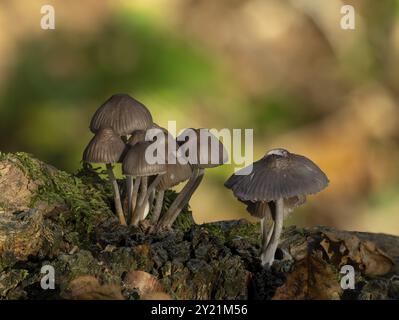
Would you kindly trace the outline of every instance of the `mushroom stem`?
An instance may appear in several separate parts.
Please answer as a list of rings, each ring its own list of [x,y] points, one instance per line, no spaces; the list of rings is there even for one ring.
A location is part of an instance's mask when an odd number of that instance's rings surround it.
[[[140,194],[138,198],[138,204],[140,207],[143,203],[144,199],[145,199],[148,192],[148,186],[147,188],[148,182],[148,178],[147,176],[143,176],[141,179],[140,192]]]
[[[262,242],[261,253],[266,251],[267,247],[270,242],[271,237],[273,233],[274,227],[274,223],[273,221],[269,228],[267,224],[266,218],[262,218],[261,221],[261,226]]]
[[[262,251],[261,258],[262,262],[262,266],[269,267],[273,264],[274,260],[275,253],[277,249],[282,230],[283,225],[284,213],[284,198],[279,198],[276,202],[274,218],[274,226],[272,236],[270,242],[267,246],[266,250]]]
[[[119,189],[117,182],[117,181],[113,172],[113,169],[111,164],[106,164],[106,167],[109,178],[112,185],[114,195],[115,209],[119,219],[121,225],[127,225],[126,222],[122,207],[120,196]]]
[[[141,181],[141,177],[136,177],[133,187],[131,200],[130,205],[131,206],[130,221],[129,219],[130,224],[132,224],[134,213],[134,211],[136,207],[137,199]]]
[[[204,175],[204,169],[197,168],[193,172],[192,176],[171,205],[166,213],[161,219],[158,224],[157,229],[170,228],[183,208],[185,207],[190,200],[193,194],[198,187],[202,180]]]
[[[138,206],[135,211],[135,215],[133,220],[132,223],[133,225],[137,226],[138,222],[144,219],[144,214],[146,206],[147,203],[152,192],[159,183],[160,182],[163,175],[159,174],[153,181],[150,186],[149,186],[145,195],[143,201],[138,203]]]
[[[150,194],[149,197],[149,210],[151,211],[153,207],[155,196],[155,189],[153,189]]]
[[[165,191],[163,190],[159,190],[161,191],[158,191],[155,201],[154,209],[152,215],[151,220],[154,225],[157,224],[158,221],[162,210],[164,195]]]
[[[133,184],[133,176],[129,175],[127,175],[126,178],[126,182],[128,198],[128,209],[127,220],[130,221],[131,217],[132,209],[131,200],[132,202]]]

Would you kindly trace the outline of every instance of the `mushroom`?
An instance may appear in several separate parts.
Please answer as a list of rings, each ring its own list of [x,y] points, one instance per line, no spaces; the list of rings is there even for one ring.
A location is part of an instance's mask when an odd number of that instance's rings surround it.
[[[100,129],[104,127],[111,127],[117,135],[126,137],[136,130],[146,130],[152,126],[153,122],[151,114],[147,108],[144,105],[127,94],[122,93],[120,94],[116,94],[112,96],[102,105],[98,109],[93,116],[90,125],[90,129],[94,134]]]
[[[128,198],[128,221],[130,221],[132,216],[132,212],[134,211],[141,182],[141,177],[136,177],[133,183],[134,176],[125,173],[126,177],[127,190]],[[122,158],[124,159],[130,148],[133,147],[136,143],[140,142],[145,141],[146,131],[144,130],[135,130],[131,135],[126,144],[126,149]]]
[[[296,206],[303,204],[306,200],[306,195],[318,193],[328,185],[329,181],[327,177],[316,164],[309,159],[303,156],[291,153],[284,149],[279,148],[268,151],[263,158],[253,163],[252,171],[247,168],[242,169],[234,174],[225,182],[225,186],[233,191],[234,195],[241,201],[248,205],[247,210],[253,215],[262,219],[262,239],[261,258],[263,266],[271,266],[274,260],[274,257],[282,230],[283,222],[284,218],[289,215]],[[272,224],[268,223],[270,219],[274,220]]]
[[[138,130],[145,131],[153,125],[152,115],[144,105],[127,94],[122,93],[111,96],[104,104],[99,107],[91,119],[90,130],[94,133],[104,127],[109,127],[113,129],[115,133],[122,137],[123,141],[127,143],[129,136],[133,132]],[[128,176],[126,180],[127,188],[130,199],[134,193],[135,187],[137,188],[140,183],[140,179],[136,182],[136,186],[133,186],[133,177]],[[131,201],[129,201],[128,217],[131,215]]]
[[[137,143],[129,149],[123,161],[122,170],[124,174],[141,178],[141,186],[142,188],[140,196],[137,200],[137,204],[130,221],[132,225],[137,225],[139,221],[143,220],[145,216],[145,210],[148,204],[149,197],[152,191],[158,184],[162,177],[162,175],[166,173],[166,164],[157,163],[149,164],[146,158],[146,149],[154,142],[145,141]],[[158,175],[157,176],[147,188],[148,180],[148,176]]]
[[[162,228],[170,228],[181,211],[189,202],[193,194],[203,179],[205,168],[211,168],[219,166],[227,162],[228,160],[227,152],[222,143],[206,128],[196,129],[190,128],[183,131],[176,140],[182,144],[177,151],[177,161],[181,163],[189,163],[192,168],[192,175],[187,183],[173,202],[164,216],[158,221],[157,229]]]
[[[166,190],[171,188],[187,180],[191,177],[192,173],[191,165],[187,164],[183,164],[178,162],[174,164],[167,164],[167,172],[162,177],[157,187],[156,186],[157,192],[157,196],[156,196],[154,209],[152,213],[151,220],[154,225],[156,225],[159,219],[163,204],[164,194]]]
[[[124,151],[125,145],[121,138],[110,128],[101,128],[96,134],[89,143],[83,153],[83,161],[93,163],[105,164],[110,181],[112,185],[114,196],[115,207],[119,220],[122,225],[126,225],[126,222],[123,211],[119,192],[119,188],[113,171],[112,164],[119,162]]]

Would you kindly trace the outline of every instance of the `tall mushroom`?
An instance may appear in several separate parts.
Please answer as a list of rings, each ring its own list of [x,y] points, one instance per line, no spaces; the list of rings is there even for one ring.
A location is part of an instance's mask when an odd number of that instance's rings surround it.
[[[131,217],[131,224],[136,225],[144,218],[145,213],[145,209],[148,204],[148,200],[151,193],[158,184],[162,177],[162,175],[166,173],[166,163],[150,163],[146,157],[146,149],[154,142],[143,141],[137,143],[129,149],[123,161],[122,169],[124,174],[141,177],[142,181],[142,185],[145,185],[145,189],[142,190],[139,198],[138,198],[136,207]],[[155,175],[157,176],[151,183],[147,189],[148,177]]]
[[[105,164],[106,166],[108,176],[113,188],[115,207],[119,220],[122,225],[126,225],[126,222],[121,203],[119,189],[116,179],[113,172],[112,164],[119,162],[125,148],[125,145],[121,138],[110,128],[101,128],[96,134],[89,143],[83,153],[83,161],[93,163]]]
[[[113,129],[115,133],[122,137],[125,143],[128,141],[130,135],[134,132],[144,132],[153,125],[153,120],[150,111],[140,102],[125,93],[122,93],[113,95],[103,104],[99,107],[91,119],[90,129],[94,134],[100,129],[104,127],[109,127]],[[133,176],[127,176],[126,181],[129,198],[132,199],[135,188],[133,185]],[[128,216],[131,216],[131,201],[130,199],[129,204]],[[140,182],[140,178],[136,183],[136,189]]]
[[[193,194],[203,179],[205,168],[211,168],[219,166],[227,162],[228,160],[228,155],[226,150],[220,140],[207,129],[203,128],[199,129],[190,128],[185,130],[178,136],[177,141],[181,144],[178,150],[177,159],[180,163],[189,163],[192,168],[192,175],[187,183],[173,202],[164,216],[158,222],[157,228],[170,228],[183,208],[188,204]]]
[[[102,105],[97,110],[93,116],[90,125],[90,129],[94,134],[100,129],[104,127],[109,127],[113,129],[115,133],[121,136],[129,136],[134,130],[146,130],[152,126],[153,122],[151,114],[147,108],[141,103],[125,93],[120,93],[112,96]]]
[[[245,168],[235,173],[225,182],[225,186],[233,191],[234,195],[240,200],[248,204],[248,211],[253,215],[262,218],[262,241],[261,258],[263,266],[271,266],[274,260],[274,257],[282,230],[284,217],[290,213],[293,208],[305,202],[307,195],[317,193],[326,187],[329,181],[327,177],[316,164],[309,159],[303,156],[291,153],[284,149],[271,149],[263,158],[253,163],[252,171]],[[273,220],[273,224],[267,228],[267,219],[271,217]]]

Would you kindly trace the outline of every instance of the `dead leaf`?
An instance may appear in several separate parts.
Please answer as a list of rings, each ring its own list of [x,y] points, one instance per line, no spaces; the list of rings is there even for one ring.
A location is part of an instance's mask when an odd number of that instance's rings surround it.
[[[124,300],[121,290],[120,286],[116,285],[101,285],[96,277],[86,275],[88,276],[81,276],[71,281],[66,291],[66,298],[72,300]]]
[[[384,275],[392,271],[394,264],[393,259],[375,245],[373,242],[360,240],[357,236],[341,231],[329,232],[322,232],[323,239],[320,244],[332,263],[339,268],[344,265],[354,263],[358,265],[360,270],[364,275],[373,276],[377,276]]]
[[[313,254],[302,260],[296,263],[294,269],[287,277],[285,284],[277,289],[275,295],[273,296],[273,300],[297,300],[301,299],[316,300],[324,300],[339,299],[342,293],[342,289],[340,285],[336,270],[319,256],[317,253],[313,253]]]

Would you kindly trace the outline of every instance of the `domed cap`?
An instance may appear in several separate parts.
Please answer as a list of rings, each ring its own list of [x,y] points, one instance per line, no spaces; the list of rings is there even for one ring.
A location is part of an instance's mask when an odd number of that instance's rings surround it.
[[[100,163],[102,164],[115,163],[119,161],[124,151],[125,145],[121,138],[110,128],[103,128],[93,137],[84,151],[83,156],[83,161],[93,163]]]
[[[131,147],[124,158],[122,168],[123,174],[137,176],[148,176],[166,173],[167,168],[166,164],[160,164],[156,163],[152,164],[147,162],[146,157],[146,151],[147,147],[153,143],[144,141],[138,143]]]
[[[198,129],[188,128],[181,133],[177,139],[180,146],[188,150],[188,154],[183,155],[179,152],[179,156],[185,157],[191,165],[201,168],[210,168],[220,166],[228,161],[228,153],[221,141],[207,129],[203,128]],[[192,159],[189,154],[189,152],[197,147],[197,155],[196,159]]]
[[[244,201],[274,201],[281,198],[289,198],[297,196],[302,196],[319,192],[327,186],[329,181],[327,177],[316,164],[309,159],[303,156],[291,153],[284,149],[272,149],[263,158],[253,163],[253,168],[251,173],[246,175],[242,175],[238,172],[230,177],[225,183],[226,187],[232,190],[235,196]],[[245,168],[241,170],[249,170]]]
[[[91,121],[90,130],[95,133],[101,128],[106,127],[111,127],[114,131],[116,133],[121,136],[130,134],[135,130],[145,130],[151,127],[153,122],[152,117],[148,109],[143,104],[126,94],[115,94],[104,103],[95,113]]]
[[[181,164],[178,162],[175,164],[168,164],[167,167],[167,171],[165,175],[163,175],[157,187],[158,190],[166,190],[175,186],[182,182],[186,181],[190,178],[192,174],[192,170],[190,165],[188,164]]]

